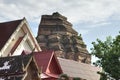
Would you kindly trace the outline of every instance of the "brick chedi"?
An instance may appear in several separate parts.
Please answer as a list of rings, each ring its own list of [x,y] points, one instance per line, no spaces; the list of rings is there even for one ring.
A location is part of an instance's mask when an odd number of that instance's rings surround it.
[[[78,33],[72,28],[72,24],[69,22],[68,22],[66,17],[64,16],[63,16],[57,12],[50,15],[42,15],[41,20],[38,31],[37,39],[39,44],[43,51],[44,50],[54,50],[57,56],[62,58],[74,60],[79,62],[88,63],[88,65],[91,61],[91,57],[86,48],[86,46],[83,41],[81,36],[78,36]]]

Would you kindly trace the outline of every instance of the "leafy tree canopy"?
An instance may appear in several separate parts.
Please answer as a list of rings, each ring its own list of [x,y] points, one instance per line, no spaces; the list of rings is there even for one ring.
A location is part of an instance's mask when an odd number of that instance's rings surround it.
[[[98,39],[97,40],[96,42],[92,42],[93,46],[93,48],[91,48],[92,52],[92,56],[93,55],[99,58],[99,60],[98,60],[94,63],[97,67],[98,66],[102,67],[102,72],[98,72],[101,76],[101,80],[108,80],[106,79],[115,80],[119,80],[120,78],[120,32],[119,35],[117,35],[113,40],[113,38],[109,36],[110,37],[107,37],[105,41],[102,41]]]

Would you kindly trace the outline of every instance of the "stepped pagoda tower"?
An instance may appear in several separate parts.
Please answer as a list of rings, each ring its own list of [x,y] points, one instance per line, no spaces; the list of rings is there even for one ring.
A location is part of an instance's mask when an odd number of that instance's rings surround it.
[[[72,28],[72,24],[69,22],[68,22],[66,17],[64,16],[63,16],[57,12],[56,12],[51,15],[42,15],[41,20],[38,31],[37,40],[42,50],[54,50],[56,55],[59,57],[67,59],[75,60],[76,61],[86,63],[88,64],[91,63],[91,56],[88,52],[86,48],[86,46],[83,41],[81,36],[78,36],[78,33]]]

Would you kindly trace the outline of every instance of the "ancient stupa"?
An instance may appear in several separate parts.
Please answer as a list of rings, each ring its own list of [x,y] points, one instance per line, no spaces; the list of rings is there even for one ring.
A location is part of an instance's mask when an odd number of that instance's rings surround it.
[[[89,64],[90,62],[91,64],[91,56],[88,52],[81,36],[80,34],[78,37],[78,33],[72,28],[72,24],[69,22],[68,22],[66,17],[62,15],[57,12],[56,12],[51,15],[42,15],[41,20],[38,31],[37,39],[40,46],[42,50],[54,50],[57,56],[62,58],[74,60],[80,62]]]

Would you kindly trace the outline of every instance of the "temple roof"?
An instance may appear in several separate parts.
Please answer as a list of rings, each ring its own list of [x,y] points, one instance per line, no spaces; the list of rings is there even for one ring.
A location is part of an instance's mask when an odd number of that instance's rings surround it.
[[[32,52],[34,58],[37,65],[39,69],[39,71],[40,69],[42,73],[41,74],[41,78],[50,78],[48,77],[58,78],[61,73],[62,75],[62,70],[59,63],[57,58],[56,57],[54,53],[54,51],[50,50],[46,50],[44,51],[36,52]],[[24,51],[22,53],[23,55],[30,54],[30,52]]]
[[[16,29],[19,24],[20,24],[23,19],[19,19],[21,20],[17,20],[6,22],[4,22],[0,23],[0,50],[1,50],[10,37]]]
[[[20,75],[22,76],[18,76],[12,77],[14,76],[8,77],[0,77],[0,80],[22,80],[24,76]]]
[[[27,66],[32,59],[32,58],[31,54],[27,55],[23,55],[17,56],[3,57],[0,58],[0,79],[1,77],[5,78],[5,76],[19,75],[24,74],[24,72],[27,67]]]
[[[64,59],[60,58],[58,58],[60,64],[62,68],[63,72],[64,73],[71,77],[77,77],[87,80],[99,80],[100,79],[100,75],[96,73],[99,71],[101,71],[101,69],[97,67],[93,66],[89,64],[82,63],[71,60]]]

